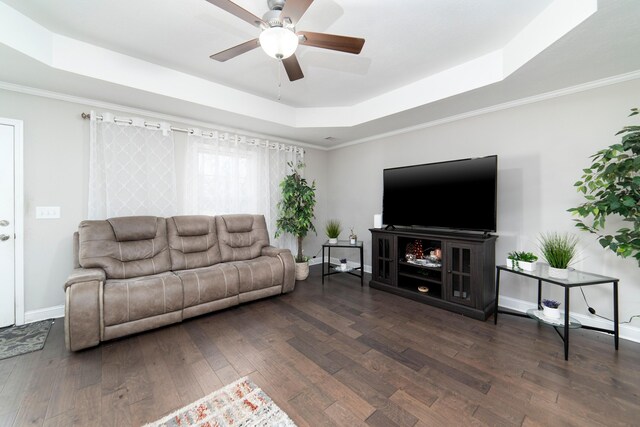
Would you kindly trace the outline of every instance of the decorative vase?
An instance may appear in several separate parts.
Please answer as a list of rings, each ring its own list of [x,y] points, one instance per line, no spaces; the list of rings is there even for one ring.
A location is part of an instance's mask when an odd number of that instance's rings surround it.
[[[350,237],[350,243],[351,245],[355,245],[357,242],[357,237]]]
[[[295,265],[295,279],[298,280],[306,280],[309,275],[309,265],[307,261],[303,262],[296,262]]]
[[[548,273],[549,277],[560,279],[568,279],[568,269],[563,269],[555,268],[550,266],[549,268],[549,272]]]
[[[340,264],[340,268],[342,271],[346,271],[348,268],[347,263],[342,263]]]
[[[332,244],[336,244],[338,243],[338,239],[336,238],[329,238],[329,243]]]
[[[547,317],[551,318],[558,319],[561,317],[559,308],[553,308],[543,305],[543,314]]]

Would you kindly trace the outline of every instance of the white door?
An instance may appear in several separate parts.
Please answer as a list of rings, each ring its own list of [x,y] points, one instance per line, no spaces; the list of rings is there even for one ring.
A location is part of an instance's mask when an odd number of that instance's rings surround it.
[[[15,211],[14,207],[15,199],[14,189],[15,171],[14,165],[15,153],[15,126],[0,122],[0,327],[11,325],[15,324],[15,237]]]

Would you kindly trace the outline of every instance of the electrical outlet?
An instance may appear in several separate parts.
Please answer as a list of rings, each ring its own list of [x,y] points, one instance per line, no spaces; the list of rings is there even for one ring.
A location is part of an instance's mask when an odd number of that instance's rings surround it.
[[[50,206],[46,207],[38,206],[36,209],[36,219],[55,219],[60,218],[60,206]]]

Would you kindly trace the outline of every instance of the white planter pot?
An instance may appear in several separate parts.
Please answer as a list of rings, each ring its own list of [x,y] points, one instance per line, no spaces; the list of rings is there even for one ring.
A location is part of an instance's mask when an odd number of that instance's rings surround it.
[[[568,279],[568,269],[563,269],[555,268],[550,266],[549,268],[549,272],[548,273],[549,277],[560,279]]]
[[[513,268],[514,263],[519,269],[526,271],[535,271],[537,262],[531,262],[517,261],[517,263],[512,260],[507,258],[506,263],[507,267],[512,268]]]
[[[357,243],[357,239],[355,238],[350,238],[350,244],[355,245]]]
[[[341,263],[340,268],[342,271],[346,271],[348,268],[347,263]]]
[[[329,243],[332,244],[336,244],[338,241],[338,239],[336,238],[329,238]]]
[[[561,317],[559,308],[551,308],[543,305],[543,314],[547,317],[551,318],[558,319]]]
[[[306,280],[309,275],[309,265],[307,261],[299,263],[297,261],[295,264],[295,279],[298,280]]]

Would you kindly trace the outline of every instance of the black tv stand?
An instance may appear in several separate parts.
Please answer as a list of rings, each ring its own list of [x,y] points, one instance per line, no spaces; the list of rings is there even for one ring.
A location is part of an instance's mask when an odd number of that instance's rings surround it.
[[[370,229],[372,236],[372,279],[369,286],[462,314],[480,320],[485,320],[493,313],[495,300],[495,243],[497,236],[484,232],[477,233],[446,230],[433,230],[394,227],[393,229]],[[428,259],[412,260],[406,258],[407,250],[416,245],[422,247],[425,256],[429,256],[431,250],[440,249],[441,259],[437,262],[432,262]]]

